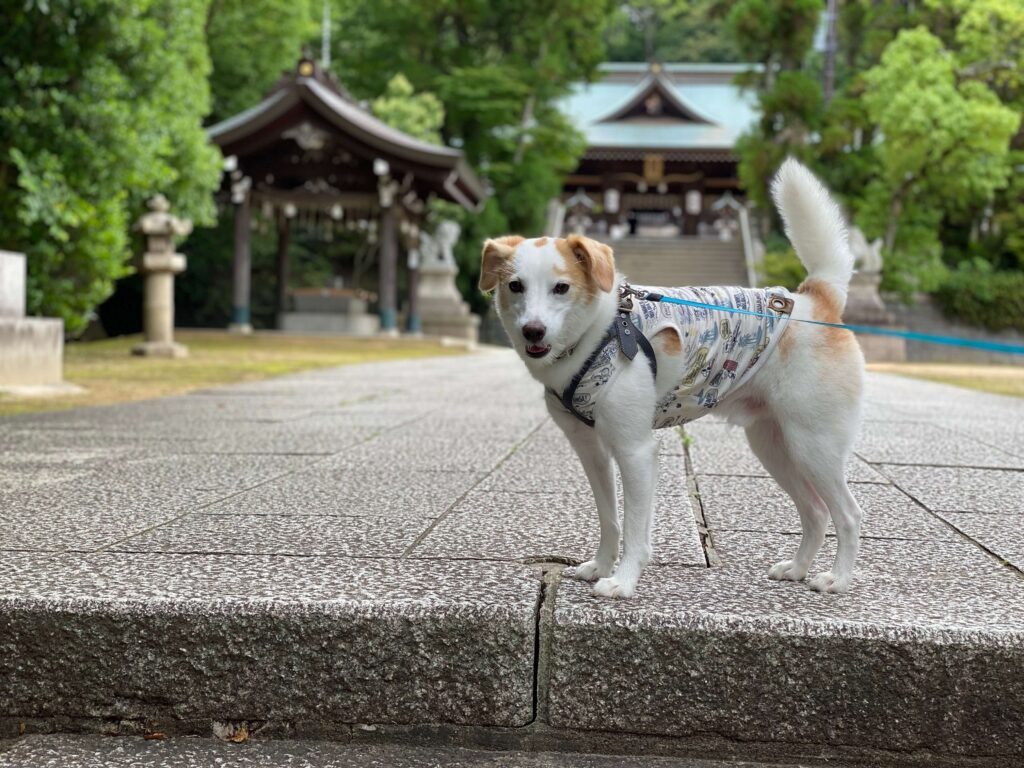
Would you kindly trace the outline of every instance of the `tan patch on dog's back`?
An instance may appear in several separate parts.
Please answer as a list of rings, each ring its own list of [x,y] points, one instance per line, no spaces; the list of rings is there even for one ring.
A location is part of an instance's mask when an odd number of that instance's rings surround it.
[[[834,289],[827,283],[819,279],[807,279],[798,287],[798,292],[813,299],[815,310],[813,314],[813,319],[829,322],[838,323],[842,322],[842,306]]]
[[[856,372],[863,363],[858,343],[853,332],[845,329],[816,326],[805,326],[807,330],[813,329],[815,340],[814,345],[816,357],[827,358],[829,362],[824,369],[824,376],[832,386],[853,396],[858,392],[860,379]],[[813,308],[811,314],[812,319],[830,323],[841,323],[843,306],[837,292],[826,282],[816,279],[807,279],[798,289],[801,294],[811,299]],[[780,347],[786,340],[787,332],[780,341]]]
[[[543,238],[536,239],[534,245],[539,248],[545,246],[548,241],[548,237],[541,237]]]
[[[842,306],[837,292],[824,280],[808,278],[799,286],[798,292],[812,301],[811,319],[831,323],[842,323]],[[851,344],[856,345],[854,334],[848,330],[816,326],[805,326],[806,330],[813,329],[822,341],[825,353],[835,356],[846,354],[849,350]],[[783,360],[787,359],[794,350],[801,333],[793,333],[796,328],[791,327],[779,341],[778,351]]]
[[[678,331],[672,327],[667,327],[656,333],[652,338],[653,342],[659,347],[664,354],[672,356],[679,356],[682,352],[682,346],[680,337]]]

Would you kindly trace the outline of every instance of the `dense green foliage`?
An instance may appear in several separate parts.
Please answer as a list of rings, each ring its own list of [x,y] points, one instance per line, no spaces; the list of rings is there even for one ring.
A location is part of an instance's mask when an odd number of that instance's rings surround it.
[[[219,153],[209,145],[200,123],[210,106],[206,81],[210,66],[202,33],[207,0],[44,0],[8,2],[3,13],[6,28],[0,33],[0,247],[28,253],[28,311],[62,317],[70,334],[83,329],[93,308],[112,292],[114,280],[130,272],[130,226],[148,197],[160,191],[172,201],[177,212],[205,222],[213,217],[212,191],[219,179]]]
[[[339,7],[334,67],[341,80],[358,96],[370,98],[383,92],[388,81],[397,73],[403,74],[418,93],[434,93],[444,105],[443,139],[465,151],[468,159],[495,191],[483,215],[463,218],[464,233],[457,256],[476,272],[477,250],[481,237],[513,230],[538,233],[543,227],[546,202],[560,192],[563,176],[572,170],[583,148],[582,137],[557,108],[557,100],[566,94],[571,83],[590,78],[604,55],[600,38],[611,8],[610,0],[498,0],[494,2],[465,3],[452,0],[344,0]]]
[[[384,93],[372,102],[372,112],[385,123],[421,140],[436,144],[441,144],[441,128],[444,122],[444,106],[432,93],[415,94],[412,85],[404,75],[398,72],[388,83]]]
[[[853,219],[869,238],[883,237],[885,258],[884,287],[910,295],[914,290],[936,291],[945,283],[961,285],[971,270],[957,265],[979,259],[995,269],[1020,269],[1024,243],[1024,185],[1012,171],[1024,159],[1021,126],[1024,5],[1014,0],[931,0],[921,3],[848,0],[840,4],[835,62],[835,93],[826,104],[823,92],[824,54],[810,48],[824,2],[820,0],[742,0],[729,13],[729,27],[741,51],[766,67],[746,79],[756,90],[763,116],[757,127],[739,141],[740,172],[752,198],[768,211],[767,183],[783,156],[793,154],[812,164],[839,193]],[[999,299],[1015,282],[994,272],[984,283],[999,287],[975,295]],[[777,229],[777,222],[764,218],[766,230]]]
[[[841,0],[832,94],[824,93],[825,55],[813,48],[826,0],[493,0],[331,0],[333,74],[384,121],[424,140],[459,147],[494,193],[480,213],[437,204],[433,216],[457,217],[464,229],[456,254],[466,295],[473,298],[480,240],[506,231],[541,232],[548,200],[557,195],[584,148],[582,136],[557,107],[574,83],[591,79],[602,60],[749,61],[757,65],[740,80],[755,93],[762,117],[738,143],[740,178],[763,213],[759,223],[770,249],[763,270],[770,281],[791,284],[799,278],[791,252],[774,243],[779,231],[767,194],[767,183],[784,157],[792,154],[811,164],[838,193],[856,225],[885,243],[885,287],[908,295],[919,290],[937,292],[944,306],[970,320],[996,328],[999,312],[1018,324],[1020,275],[1024,265],[1024,6],[1020,0]],[[0,31],[0,247],[29,252],[29,309],[62,317],[75,334],[119,278],[131,272],[132,225],[151,193],[164,192],[178,213],[212,225],[219,159],[200,127],[255,105],[303,50],[318,53],[323,0],[0,0],[5,26]],[[183,322],[218,323],[228,307],[231,217],[212,228],[198,230],[185,246],[191,268],[179,285]],[[359,246],[342,235],[327,245],[298,230],[292,238],[295,280],[323,280]],[[268,321],[273,316],[273,230],[266,220],[254,235],[254,312]]]
[[[937,292],[936,296],[944,310],[949,316],[961,322],[986,328],[995,331],[1011,329],[1024,332],[1024,271],[994,271],[988,263],[983,261],[962,262]]]
[[[212,65],[210,84],[213,98],[212,121],[221,120],[255,105],[283,72],[292,70],[304,47],[318,33],[321,3],[316,0],[209,0],[205,28]]]
[[[741,59],[733,39],[725,31],[725,19],[730,3],[726,0],[692,0],[686,3],[675,0],[631,0],[615,7],[605,35],[607,58],[612,61],[707,62],[734,62]]]

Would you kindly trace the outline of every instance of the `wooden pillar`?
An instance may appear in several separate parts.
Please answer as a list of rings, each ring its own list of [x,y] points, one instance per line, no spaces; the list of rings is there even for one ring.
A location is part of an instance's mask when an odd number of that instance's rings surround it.
[[[420,258],[418,249],[410,248],[408,254],[408,313],[406,331],[412,334],[422,334],[422,327],[419,306],[419,262]]]
[[[246,189],[240,196],[235,198],[234,221],[233,284],[232,315],[228,331],[249,334],[252,330],[250,315],[251,275],[251,254],[250,199]]]
[[[282,320],[281,315],[288,310],[287,301],[287,296],[289,276],[289,255],[291,219],[284,210],[277,218],[277,234],[278,238],[277,245],[276,272],[277,304],[277,328],[282,328]]]
[[[381,208],[379,232],[379,257],[378,274],[379,278],[378,303],[381,332],[390,335],[397,334],[397,310],[396,293],[398,245],[397,232],[397,215],[393,205],[388,205]]]

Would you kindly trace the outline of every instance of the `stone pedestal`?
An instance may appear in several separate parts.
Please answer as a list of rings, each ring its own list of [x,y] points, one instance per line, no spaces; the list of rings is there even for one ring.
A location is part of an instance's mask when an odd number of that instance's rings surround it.
[[[888,329],[905,330],[894,325],[894,318],[887,310],[878,290],[882,278],[879,272],[856,272],[853,276],[849,288],[846,308],[843,314],[843,321],[848,324],[874,326]],[[902,362],[906,360],[906,341],[901,338],[858,333],[857,337],[867,362]]]
[[[47,390],[57,391],[78,390],[62,383],[62,370],[64,331],[62,319],[25,317],[26,258],[24,254],[0,251],[0,389],[27,394],[45,394]]]
[[[420,317],[423,334],[430,336],[449,336],[476,343],[478,339],[480,318],[472,313],[456,287],[455,280],[458,270],[452,265],[434,263],[420,265],[418,300]]]
[[[381,328],[379,318],[368,311],[368,297],[352,290],[323,288],[325,289],[301,289],[290,292],[294,311],[279,313],[278,326],[282,331],[301,334],[310,333],[319,333],[352,336],[375,336]]]
[[[144,342],[134,346],[132,350],[133,355],[175,358],[182,358],[188,355],[187,347],[173,340],[174,322],[174,276],[184,271],[186,267],[186,257],[173,251],[173,237],[187,235],[191,230],[191,222],[169,215],[169,205],[163,195],[157,195],[149,203],[151,212],[140,219],[138,227],[147,237],[147,251],[142,257],[140,268],[144,281]]]

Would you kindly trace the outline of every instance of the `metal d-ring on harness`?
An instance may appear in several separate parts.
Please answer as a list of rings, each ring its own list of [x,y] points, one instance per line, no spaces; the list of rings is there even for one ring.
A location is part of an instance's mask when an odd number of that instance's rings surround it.
[[[605,346],[612,340],[617,340],[621,352],[628,360],[633,360],[640,349],[648,359],[653,378],[657,378],[657,362],[654,350],[648,339],[633,323],[631,317],[634,296],[642,300],[660,301],[660,295],[636,290],[624,283],[620,288],[620,299],[616,317],[610,325],[603,339],[577,372],[561,394],[550,389],[551,394],[558,398],[566,409],[584,423],[591,427],[595,424],[594,420],[581,413],[575,408],[573,399],[580,384]]]

